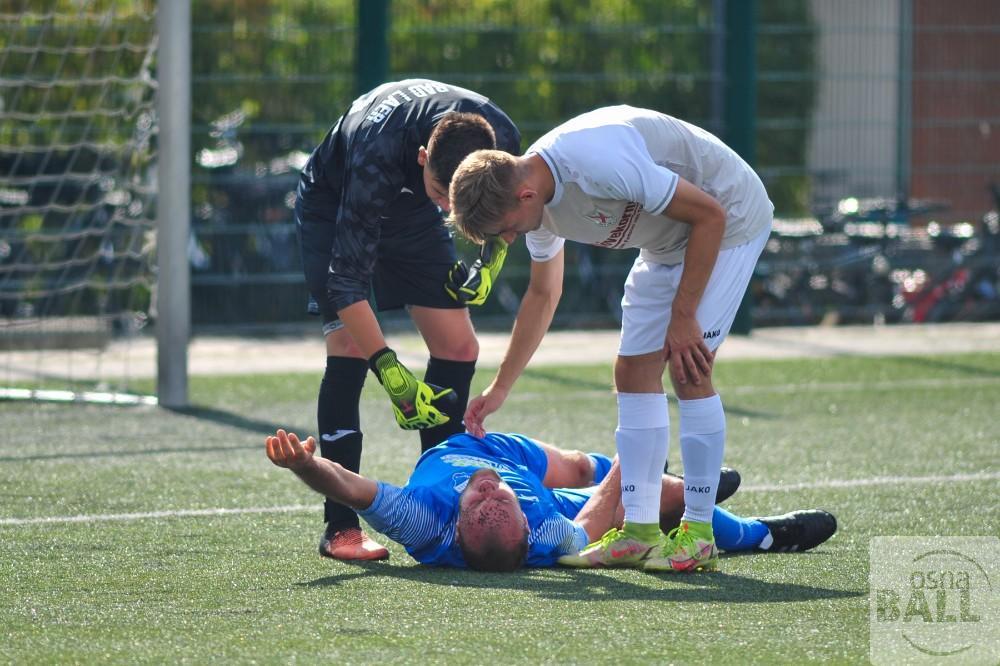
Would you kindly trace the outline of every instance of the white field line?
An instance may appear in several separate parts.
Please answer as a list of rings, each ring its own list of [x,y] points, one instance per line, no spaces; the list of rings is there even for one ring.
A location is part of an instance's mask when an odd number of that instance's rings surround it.
[[[1000,385],[1000,377],[976,377],[956,379],[935,378],[868,382],[815,382],[771,385],[746,385],[725,387],[720,392],[723,396],[747,394],[794,394],[804,392],[823,392],[827,391],[850,392],[875,390],[955,388]],[[509,396],[508,401],[527,402],[535,402],[542,398],[549,400],[565,397],[595,396],[612,394],[614,390],[609,380],[607,391],[592,389],[554,393],[529,392],[519,393],[515,391]]]
[[[1000,385],[1000,377],[972,377],[956,379],[936,378],[866,382],[799,383],[792,384],[755,386],[736,386],[725,389],[726,393],[796,393],[804,391],[822,392],[827,391],[893,390],[915,388],[933,389],[938,388],[956,388],[978,386]]]
[[[247,514],[286,513],[310,511],[318,511],[318,504],[313,505],[293,505],[272,507],[195,509],[191,510],[173,510],[150,512],[42,517],[36,518],[0,518],[0,526],[12,526],[48,524],[85,523],[125,521],[182,517],[205,517]]]
[[[198,517],[249,514],[287,513],[318,511],[318,505],[290,505],[273,507],[198,509],[132,513],[62,516],[31,518],[0,518],[0,527],[6,527],[47,524],[114,522],[183,517]],[[832,488],[845,488],[910,484],[954,483],[1000,480],[1000,471],[968,474],[919,476],[915,477],[885,476],[862,479],[831,480],[788,484],[753,485],[740,487],[739,492],[775,492]]]
[[[903,484],[922,484],[970,482],[1000,480],[1000,472],[983,472],[949,475],[934,475],[914,477],[886,476],[857,479],[835,479],[811,482],[804,482],[788,484],[765,484],[741,486],[738,492],[770,492],[821,489],[834,489]]]

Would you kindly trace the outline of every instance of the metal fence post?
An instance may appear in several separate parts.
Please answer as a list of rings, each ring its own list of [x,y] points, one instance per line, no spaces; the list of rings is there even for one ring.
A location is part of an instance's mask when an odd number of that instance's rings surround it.
[[[755,159],[756,80],[756,29],[757,13],[756,0],[727,0],[725,8],[725,25],[726,29],[725,52],[726,81],[725,110],[726,143],[753,167]],[[749,334],[752,329],[752,298],[748,288],[737,313],[730,332],[737,334]]]
[[[390,0],[357,0],[357,35],[355,59],[356,93],[360,95],[387,81],[389,69],[388,34]]]

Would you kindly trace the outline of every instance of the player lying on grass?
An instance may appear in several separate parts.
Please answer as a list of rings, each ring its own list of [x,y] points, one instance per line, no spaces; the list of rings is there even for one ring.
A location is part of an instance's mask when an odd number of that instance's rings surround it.
[[[294,434],[281,430],[266,439],[266,454],[275,465],[290,469],[313,490],[355,509],[376,529],[403,546],[419,563],[471,568],[486,571],[511,571],[523,566],[596,566],[585,556],[587,544],[615,535],[624,518],[618,464],[603,455],[564,450],[518,434],[487,433],[481,439],[468,434],[456,434],[421,455],[406,485],[402,487],[365,478],[314,454],[317,445],[311,436],[304,443]],[[745,519],[716,507],[712,519],[719,548],[728,551],[765,550],[782,551],[807,550],[827,541],[837,528],[833,515],[819,510],[799,511],[779,516]],[[663,475],[660,513],[662,529],[674,527],[683,512],[683,481],[676,476]],[[733,492],[738,482],[728,484]]]

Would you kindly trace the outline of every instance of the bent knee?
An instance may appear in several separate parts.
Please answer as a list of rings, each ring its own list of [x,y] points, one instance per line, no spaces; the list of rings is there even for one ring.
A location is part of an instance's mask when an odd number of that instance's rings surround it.
[[[648,354],[633,356],[624,356],[620,355],[616,358],[614,370],[615,384],[619,392],[633,393],[652,392],[662,392],[662,378],[665,362],[661,353],[656,352]]]
[[[712,379],[712,373],[702,374],[700,378],[700,382],[696,385],[689,377],[687,382],[682,384],[676,380],[671,369],[670,376],[672,385],[676,396],[681,400],[692,400],[706,398],[716,394]]]
[[[325,335],[326,354],[329,356],[336,356],[360,358],[366,358],[363,351],[346,329],[342,328]]]
[[[573,483],[575,487],[586,487],[594,484],[594,464],[590,457],[582,451],[575,450],[570,452],[568,456],[569,462],[570,473],[573,477]]]
[[[435,346],[435,348],[430,350],[432,356],[443,360],[469,362],[477,360],[480,348],[478,341],[474,336],[467,339],[457,340],[445,345]]]

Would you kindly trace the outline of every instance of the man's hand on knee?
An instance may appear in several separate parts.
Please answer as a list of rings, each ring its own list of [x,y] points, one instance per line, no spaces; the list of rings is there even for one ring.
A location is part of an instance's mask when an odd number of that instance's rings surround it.
[[[669,325],[664,346],[665,359],[669,365],[672,379],[675,384],[690,384],[699,385],[706,376],[710,377],[714,360],[714,355],[705,343],[700,325],[694,317],[680,317],[675,312]]]

